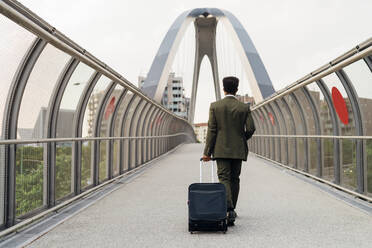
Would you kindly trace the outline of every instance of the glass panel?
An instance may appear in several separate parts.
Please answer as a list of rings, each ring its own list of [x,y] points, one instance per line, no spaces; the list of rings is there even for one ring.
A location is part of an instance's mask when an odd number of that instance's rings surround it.
[[[162,137],[166,128],[165,128],[169,121],[168,115],[166,114],[164,114],[161,118],[161,120],[158,127],[159,131],[158,136],[160,136],[156,145],[157,146],[158,154],[159,155],[161,155],[163,152],[163,146],[164,138]]]
[[[110,84],[111,80],[105,76],[101,76],[94,88],[89,98],[87,107],[86,108],[84,114],[83,126],[82,131],[82,136],[85,137],[90,137],[94,136],[93,134],[95,125],[95,121],[99,105],[104,95],[104,93],[108,85]]]
[[[16,216],[20,216],[43,206],[43,180],[44,182],[43,173],[43,153],[44,149],[43,144],[30,144],[26,145],[17,145],[16,152]]]
[[[371,112],[372,104],[372,86],[371,88],[372,80],[372,74],[366,64],[363,60],[359,60],[348,66],[343,69],[347,74],[357,92],[359,98],[360,108],[362,113],[363,123],[365,135],[372,136],[372,110]]]
[[[132,137],[137,137],[138,135],[138,131],[143,127],[139,126],[142,125],[139,121],[140,118],[139,118],[143,113],[143,109],[145,105],[146,101],[142,101],[138,107],[135,116],[132,117],[132,131],[130,135]],[[131,143],[131,166],[135,167],[137,166],[136,162],[137,153],[140,151],[136,149],[137,147],[138,140],[133,140]]]
[[[332,93],[333,104],[336,110],[341,131],[341,135],[355,135],[355,124],[354,117],[351,106],[350,101],[342,84],[336,74],[333,73],[328,76],[323,78],[324,81]],[[356,158],[352,151],[352,150],[356,148],[351,148],[352,144],[352,140],[344,140],[340,142],[341,150],[341,184],[347,187],[351,185],[348,183],[354,179],[352,178],[348,178],[350,174],[344,172],[349,171],[356,163]],[[342,95],[337,100],[337,94],[334,93],[338,91]],[[346,107],[339,103],[342,99],[345,103]]]
[[[146,127],[145,119],[151,105],[152,104],[147,104],[145,108],[141,111],[139,121],[140,125],[141,125],[139,129],[137,130],[138,136],[142,136],[146,135],[144,134]],[[138,164],[142,164],[142,161],[144,161],[143,147],[143,143],[146,142],[142,139],[138,140],[137,141],[136,149],[137,151],[137,160]]]
[[[364,134],[368,136],[372,136],[372,110],[371,112],[372,104],[372,74],[366,63],[362,60],[359,60],[348,66],[344,68],[356,91],[359,98],[359,106],[361,111],[363,124]],[[363,141],[366,145],[366,152],[367,162],[366,167],[364,171],[367,175],[367,185],[366,189],[368,193],[372,193],[372,140]],[[346,178],[351,179],[345,175]]]
[[[353,140],[345,139],[341,140],[341,141],[343,166],[341,172],[342,181],[342,185],[353,190],[355,190],[357,186],[357,182],[356,159],[356,142]]]
[[[275,113],[271,107],[271,104],[266,106],[267,113],[267,117],[269,121],[269,125],[271,125],[275,135],[279,135],[280,134],[280,130],[276,113]],[[274,148],[273,146],[274,153],[272,157],[272,159],[276,161],[280,161],[279,157],[280,151],[280,146],[279,141],[280,143],[280,138],[276,137],[274,139],[273,137],[273,142]]]
[[[274,135],[273,126],[269,118],[269,115],[265,108],[263,107],[264,108],[260,108],[262,114],[264,118],[268,134],[269,135]],[[273,143],[274,139],[272,137],[267,137],[266,140],[267,138],[268,155],[267,153],[268,157],[269,158],[274,160],[274,147]]]
[[[45,138],[45,136],[47,125],[46,121],[47,110],[50,98],[59,76],[63,70],[70,57],[59,50],[48,44],[40,56],[33,69],[27,83],[23,96],[18,119],[18,139],[34,139]]]
[[[278,101],[279,108],[281,109],[285,120],[287,129],[288,135],[294,135],[295,133],[295,128],[292,119],[291,114],[288,109],[287,104],[282,100],[284,100],[282,97],[281,101]],[[295,164],[295,139],[293,138],[288,138],[288,164],[293,167]]]
[[[32,34],[7,18],[6,16],[0,15],[0,31],[1,35],[0,44],[0,68],[5,68],[7,69],[0,69],[0,132],[2,135],[3,126],[3,119],[4,109],[8,94],[8,91],[11,84],[14,76],[24,56],[28,50],[30,46],[36,37]],[[1,211],[1,217],[3,211]],[[4,218],[0,218],[1,220]]]
[[[324,178],[330,181],[334,181],[334,143],[333,139],[327,139],[329,138],[325,139],[321,139],[323,140],[324,158],[323,177]]]
[[[254,120],[255,124],[256,130],[255,134],[260,135],[262,134],[262,120],[259,119],[257,115],[258,115],[258,112],[256,111],[252,111],[252,116]],[[257,137],[257,151],[259,155],[262,155],[262,144],[263,138],[261,137]]]
[[[280,109],[277,108],[276,102],[272,104],[271,104],[273,111],[276,113],[278,124],[280,128],[280,134],[285,135],[287,135],[286,126],[284,125],[286,125],[282,115]],[[287,164],[288,163],[287,158],[287,146],[288,138],[279,138],[280,142],[280,151],[277,152],[281,154],[281,161],[277,160],[282,163]]]
[[[155,109],[154,107],[150,107],[148,115],[146,119],[144,134],[144,136],[149,136],[150,128],[150,124],[152,120],[151,119],[155,113]],[[149,159],[148,153],[148,149],[149,139],[144,139],[143,142],[143,146],[142,146],[144,150],[143,153],[144,157],[143,158],[143,162],[147,162]]]
[[[117,137],[121,137],[121,122],[123,114],[124,114],[130,100],[133,96],[133,93],[132,93],[128,91],[124,97],[119,107],[117,114],[115,118],[114,129],[114,136]],[[125,140],[122,141],[116,140],[114,144],[114,156],[113,160],[114,172],[115,170],[116,166],[119,174],[120,170],[120,163],[123,161],[120,161],[120,153],[123,151],[120,151],[120,141],[123,145],[122,149],[127,141]],[[115,154],[115,149],[117,149],[116,153],[118,154],[116,156]]]
[[[315,122],[316,119],[310,104],[311,104],[308,99],[305,95],[302,89],[294,92],[298,100],[301,105],[305,120],[306,124],[307,131],[306,135],[317,135],[316,129]],[[318,159],[318,148],[317,139],[311,138],[306,139],[300,139],[303,144],[303,149],[305,149],[305,142],[308,141],[308,151],[301,152],[299,149],[299,157],[303,156],[308,155],[308,168],[310,173],[315,175],[317,171]]]
[[[141,136],[146,136],[146,132],[145,134],[146,128],[146,119],[148,119],[148,115],[150,114],[149,110],[151,106],[151,104],[147,104],[146,108],[143,109],[140,114],[140,120],[139,120],[142,126],[141,126],[139,131],[138,129],[138,135]],[[144,139],[141,139],[137,141],[137,154],[138,158],[137,160],[139,164],[142,164],[145,159],[145,157],[144,159],[145,154],[143,150],[146,148],[144,147],[145,141]]]
[[[299,110],[299,107],[291,95],[286,95],[284,97],[287,102],[292,113],[293,118],[294,118],[296,133],[296,135],[300,135],[305,134],[304,129],[303,121],[302,121]],[[299,98],[298,100],[300,100]]]
[[[308,90],[306,86],[305,87],[305,88],[309,93],[311,99],[313,99],[315,110],[315,114],[313,111],[311,107],[311,103],[307,98],[303,100],[304,104],[303,105],[303,110],[304,112],[307,125],[307,129],[308,135],[320,135],[321,130],[320,129],[317,133],[316,126],[316,116],[318,112],[318,105],[320,104],[315,102],[318,100],[315,100],[312,92]],[[319,155],[318,142],[319,139],[311,138],[308,139],[309,151],[309,173],[315,175],[317,174],[317,168],[319,163],[318,159]],[[298,92],[298,98],[305,98],[304,92],[300,91],[302,92]],[[320,125],[320,123],[317,124]]]
[[[93,173],[91,156],[92,152],[92,141],[87,141],[82,143],[82,158],[81,164],[82,162],[81,169],[81,187],[84,188],[88,186],[92,185],[93,181],[92,176]]]
[[[135,95],[133,95],[134,99],[129,107],[128,111],[125,117],[124,118],[124,136],[126,137],[130,136],[130,132],[129,132],[131,121],[132,120],[134,111],[138,104],[140,100],[140,97],[138,97]],[[127,138],[124,142],[124,159],[123,163],[124,167],[124,170],[128,170],[130,167],[129,168],[130,161],[129,150],[129,146],[131,143],[132,142],[128,139]]]
[[[0,174],[0,185],[5,185],[6,181],[5,166],[5,161],[4,156],[5,158],[5,145],[0,145],[0,169],[1,167]],[[0,202],[4,203],[5,201],[5,187],[3,186],[1,187],[0,188]],[[1,220],[0,218],[0,223],[1,225],[4,221],[4,210],[5,204],[2,204],[0,207],[0,214]]]
[[[258,154],[258,142],[256,137],[252,137],[252,145],[255,153]]]
[[[278,118],[276,112],[274,112],[274,111],[271,104],[267,106],[268,111],[268,117],[271,125],[273,125],[275,135],[279,135],[281,134],[280,130],[280,126]],[[279,137],[275,137],[274,140],[274,144],[275,156],[272,158],[276,161],[280,162],[281,152],[281,146],[280,142],[281,142]]]
[[[94,71],[89,67],[83,63],[79,63],[70,80],[65,90],[61,103],[58,116],[57,129],[57,138],[66,138],[73,137],[73,125],[72,125],[75,115],[76,108],[82,93]]]
[[[251,112],[252,116],[252,117],[254,121],[256,129],[255,134],[261,134],[261,127],[260,123],[256,117],[256,115],[257,111],[253,111]]]
[[[154,136],[154,129],[157,117],[158,117],[160,111],[161,110],[157,109],[155,114],[153,115],[151,120],[150,121],[148,135],[150,136]],[[148,148],[147,146],[148,153],[148,157],[150,161],[153,157],[153,147],[154,139],[149,139],[148,142]]]
[[[320,126],[322,135],[333,135],[333,125],[330,110],[322,92],[316,83],[308,84],[307,86],[310,94],[319,113],[320,119]],[[329,139],[321,139],[322,144],[323,148],[323,166],[322,171],[323,177],[333,182],[334,176],[334,165],[333,159],[334,153],[333,144],[333,140]],[[314,143],[316,139],[310,139],[314,141],[312,141],[310,147],[311,154],[312,154],[316,147]],[[314,170],[315,170],[314,166],[311,162],[310,167],[311,168],[310,172],[315,173]],[[314,161],[313,155],[311,155],[311,160]]]
[[[331,116],[329,108],[323,94],[316,83],[312,83],[308,85],[307,86],[308,90],[314,101],[316,108],[317,108],[320,115],[321,126],[322,134],[325,135],[333,135],[333,128]]]
[[[263,135],[267,135],[268,133],[266,120],[265,120],[264,116],[260,110],[261,109],[258,109],[257,113],[261,124],[262,132]],[[269,152],[269,148],[268,139],[267,137],[262,137],[262,156],[268,157]]]
[[[266,135],[270,134],[268,128],[266,120],[264,116],[264,115],[260,109],[258,109],[258,113],[257,111],[261,123],[262,129],[263,134]],[[269,138],[265,137],[263,137],[263,151],[262,149],[263,156],[268,157],[269,155],[270,150],[269,145]]]
[[[131,98],[133,97],[133,93],[128,91],[122,101],[117,114],[116,117],[114,127],[114,136],[116,137],[120,137],[121,135],[121,129],[120,122],[124,113],[127,108]]]
[[[301,104],[302,110],[303,111],[306,123],[307,131],[306,135],[315,135],[316,133],[316,129],[315,125],[314,116],[312,109],[308,100],[305,96],[302,90],[297,90],[294,92],[300,104]]]
[[[119,173],[119,164],[120,166],[119,161],[120,157],[119,150],[120,141],[119,140],[115,140],[114,142],[113,149],[113,170],[114,176],[117,176]]]
[[[0,43],[0,69],[0,93],[0,138],[3,139],[3,124],[4,114],[8,92],[16,72],[24,56],[33,42],[36,38],[33,34],[24,29],[3,15],[0,15],[0,32],[1,36]],[[0,156],[0,185],[5,185],[6,181],[5,177],[4,154],[5,147],[2,146]],[[5,187],[0,187],[0,202],[5,203]],[[0,225],[4,222],[4,204],[1,204],[0,209]]]
[[[313,138],[309,138],[308,140],[309,146],[309,173],[313,175],[315,175],[317,174],[318,160],[318,146],[317,139]]]
[[[72,168],[71,163],[72,165],[72,143],[57,143],[56,148],[56,198],[57,200],[65,196],[69,195],[72,191],[71,182]]]
[[[108,178],[107,161],[107,156],[106,158],[107,152],[106,154],[107,146],[107,142],[109,141],[103,140],[105,141],[101,140],[99,143],[100,156],[99,167],[99,182],[102,182]]]
[[[368,140],[366,141],[367,159],[367,192],[372,195],[372,140]]]
[[[112,93],[109,98],[106,105],[104,107],[105,109],[101,123],[100,137],[105,137],[109,136],[109,125],[111,121],[113,111],[114,111],[116,104],[122,92],[123,88],[121,85],[117,85]]]
[[[161,123],[163,123],[164,117],[164,112],[162,112],[157,118],[155,122],[154,130],[154,134],[155,136],[159,136],[161,133],[160,134],[161,128]],[[160,138],[157,138],[153,140],[153,147],[154,155],[156,158],[159,154],[159,146]]]
[[[337,114],[337,118],[339,121],[340,126],[341,130],[341,135],[355,135],[355,123],[350,101],[342,84],[339,79],[335,73],[333,73],[329,75],[323,78],[323,79],[329,90],[332,96],[332,94],[332,90],[333,92],[334,90],[333,95],[337,88],[341,95],[341,100],[345,100],[346,106],[345,112],[347,113],[346,117],[347,117],[344,122],[340,121],[342,120],[342,115],[340,115],[340,111],[342,111],[342,106],[339,104],[334,105]],[[334,100],[333,97],[332,98],[334,104]]]
[[[290,108],[292,115],[294,119],[296,131],[296,135],[300,135],[305,134],[305,127],[302,118],[301,119],[300,107],[294,99],[291,93],[290,95],[284,96]],[[296,138],[297,152],[297,168],[301,170],[305,170],[305,150],[304,139],[302,138]],[[297,100],[300,101],[300,99]]]

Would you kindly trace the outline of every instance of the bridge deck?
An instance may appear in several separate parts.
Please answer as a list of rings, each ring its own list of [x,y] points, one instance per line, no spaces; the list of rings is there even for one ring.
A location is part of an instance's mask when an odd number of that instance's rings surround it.
[[[351,206],[309,183],[294,176],[289,173],[253,156],[243,166],[241,178],[241,192],[237,210],[239,216],[234,227],[229,228],[227,234],[217,233],[201,233],[190,235],[187,230],[187,188],[190,183],[198,181],[199,177],[198,159],[201,155],[202,147],[199,143],[181,146],[177,151],[158,161],[141,175],[57,227],[31,244],[30,247],[371,247],[372,239],[372,217],[358,208]],[[210,176],[209,170],[204,176]]]

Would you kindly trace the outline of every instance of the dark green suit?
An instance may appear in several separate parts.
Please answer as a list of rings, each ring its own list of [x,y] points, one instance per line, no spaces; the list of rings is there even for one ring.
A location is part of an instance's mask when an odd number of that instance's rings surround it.
[[[247,161],[248,149],[247,141],[253,134],[255,130],[254,122],[250,112],[249,106],[237,100],[234,96],[228,95],[223,99],[211,104],[209,114],[208,128],[205,147],[204,151],[204,155],[209,156],[213,156],[217,161],[217,170],[219,181],[225,185],[227,196],[227,204],[229,209],[233,209],[235,208],[239,192],[240,173],[242,160]]]

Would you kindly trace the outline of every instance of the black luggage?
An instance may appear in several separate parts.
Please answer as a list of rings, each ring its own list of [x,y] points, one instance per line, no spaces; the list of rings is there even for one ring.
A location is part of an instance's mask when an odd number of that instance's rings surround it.
[[[226,190],[224,185],[220,183],[214,183],[214,163],[212,160],[212,183],[202,183],[202,167],[203,163],[200,159],[200,183],[194,183],[189,186],[188,198],[189,216],[189,232],[192,233],[195,231],[221,231],[225,233],[227,230],[227,213]]]

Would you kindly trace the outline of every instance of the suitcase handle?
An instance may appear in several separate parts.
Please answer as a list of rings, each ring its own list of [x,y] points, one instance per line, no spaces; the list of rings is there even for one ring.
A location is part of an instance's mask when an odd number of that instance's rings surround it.
[[[215,159],[214,158],[210,159],[212,160],[211,173],[212,183],[214,183],[214,165],[215,161],[214,163]],[[203,161],[202,157],[200,160],[200,183],[202,183],[202,167],[203,163],[207,164],[206,163],[208,162],[204,162]]]

